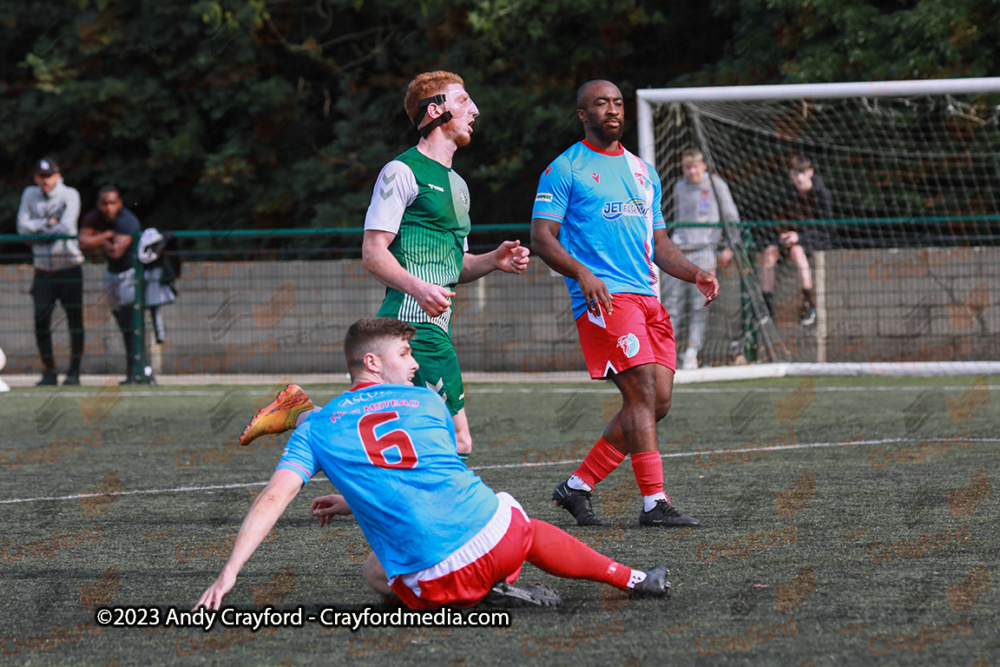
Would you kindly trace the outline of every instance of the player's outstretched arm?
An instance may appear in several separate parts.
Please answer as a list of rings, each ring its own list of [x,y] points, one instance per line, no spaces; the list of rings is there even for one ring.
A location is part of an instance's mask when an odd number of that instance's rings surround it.
[[[576,280],[584,297],[588,309],[599,315],[599,305],[603,304],[609,314],[613,312],[612,297],[604,282],[593,274],[589,269],[570,255],[559,241],[558,236],[561,224],[553,220],[535,217],[531,224],[531,241],[536,254],[552,269],[565,276]]]
[[[312,515],[317,517],[322,528],[330,523],[335,515],[348,516],[354,514],[343,495],[337,494],[331,494],[314,498],[311,508]]]
[[[379,230],[365,230],[362,250],[364,267],[382,283],[389,287],[403,292],[413,297],[421,308],[431,317],[437,317],[444,313],[450,305],[450,300],[456,294],[447,288],[424,281],[404,269],[388,249],[396,234]]]
[[[719,290],[719,284],[715,276],[711,273],[703,270],[691,263],[670,239],[665,229],[655,229],[654,233],[654,263],[667,274],[690,283],[694,283],[706,298],[705,306],[717,297]]]
[[[530,250],[520,244],[519,240],[504,242],[494,251],[480,255],[465,253],[463,257],[463,266],[458,283],[466,283],[474,281],[495,270],[518,274],[527,268],[529,261]]]
[[[233,588],[237,575],[243,566],[273,527],[291,500],[297,495],[303,484],[298,474],[286,469],[280,469],[275,471],[268,485],[257,497],[242,524],[236,539],[230,557],[216,581],[203,593],[194,608],[205,607],[212,610],[221,608],[223,597]]]

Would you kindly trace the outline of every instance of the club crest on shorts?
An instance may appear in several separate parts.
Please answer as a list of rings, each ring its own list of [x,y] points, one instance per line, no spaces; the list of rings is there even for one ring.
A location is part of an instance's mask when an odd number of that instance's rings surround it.
[[[624,353],[627,358],[633,358],[638,352],[641,344],[635,334],[630,333],[620,337],[617,341],[617,347],[622,348]]]

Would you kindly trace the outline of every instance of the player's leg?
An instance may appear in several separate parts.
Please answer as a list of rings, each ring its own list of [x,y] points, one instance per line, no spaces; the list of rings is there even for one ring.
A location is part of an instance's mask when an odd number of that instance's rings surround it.
[[[382,596],[388,602],[393,602],[395,603],[402,602],[390,586],[387,574],[374,552],[371,552],[363,564],[363,574],[365,579],[369,586]]]
[[[453,415],[456,437],[457,451],[464,461],[471,452],[472,444],[471,433],[464,406],[458,412]]]
[[[429,388],[441,395],[454,419],[456,434],[457,450],[463,461],[467,460],[472,448],[471,432],[465,411],[465,396],[464,383],[455,350],[450,335],[436,325],[428,323],[413,324],[418,332],[410,342],[413,356],[420,366],[413,377],[413,385]]]
[[[709,313],[708,306],[704,304],[705,298],[694,283],[684,283],[689,295],[690,320],[687,346],[683,364],[684,370],[693,370],[698,368],[698,355],[703,346],[706,332]]]
[[[83,290],[83,274],[82,267],[78,266],[60,273],[62,282],[59,289],[60,293],[60,300],[66,312],[70,334],[70,349],[71,353],[70,366],[64,384],[78,385],[85,339],[85,333],[82,310]]]
[[[651,364],[656,361],[651,344],[645,337],[646,323],[646,311],[651,304],[655,304],[657,312],[665,312],[656,298],[627,294],[616,294],[614,298],[615,308],[612,314],[603,313],[599,318],[585,313],[576,320],[585,360],[592,379],[602,379],[609,374],[616,381],[619,376],[645,364]],[[601,525],[601,521],[595,514],[591,505],[592,492],[596,484],[604,479],[619,466],[629,452],[623,433],[627,425],[623,418],[626,407],[623,402],[623,407],[608,424],[602,436],[595,444],[574,473],[553,491],[553,500],[572,514],[579,525]],[[652,407],[655,391],[651,371],[648,382],[648,405]],[[655,432],[655,415],[651,415],[653,429]]]
[[[761,284],[762,294],[772,322],[775,318],[773,299],[773,294],[775,287],[775,268],[779,258],[779,250],[776,244],[772,244],[765,247],[764,251],[761,256]]]
[[[289,384],[286,388],[279,392],[274,401],[257,412],[248,424],[239,438],[239,442],[242,447],[248,445],[255,439],[266,434],[275,434],[294,429],[311,413],[318,410],[313,404],[304,390],[296,384]]]
[[[669,571],[663,566],[656,566],[646,573],[618,563],[553,525],[534,518],[530,523],[531,545],[524,559],[544,571],[563,578],[582,579],[608,584],[622,590],[630,590],[637,594],[654,595],[664,595],[669,591],[670,583],[665,578]]]
[[[38,385],[57,385],[57,374],[54,363],[51,324],[52,314],[55,307],[57,295],[51,280],[48,276],[42,274],[36,269],[31,291],[34,303],[34,323],[36,340],[43,367],[43,376]]]
[[[123,342],[125,347],[126,361],[125,379],[120,384],[134,384],[134,343],[135,339],[134,328],[134,312],[131,307],[123,306],[113,311],[117,323],[122,334]]]
[[[800,322],[804,325],[810,325],[815,322],[816,316],[815,306],[816,302],[811,270],[806,253],[801,245],[795,244],[790,249],[790,255],[796,265],[799,282],[803,293],[804,301],[800,316]]]
[[[651,430],[656,449],[631,454],[633,468],[643,499],[643,510],[640,515],[640,524],[649,526],[676,527],[699,526],[700,521],[677,510],[672,506],[664,490],[663,461],[659,454],[656,439],[656,429],[655,424]],[[654,355],[655,363],[651,364],[653,376],[654,395],[652,399],[656,423],[666,417],[671,407],[676,353],[672,327],[667,313],[661,309],[649,308],[647,322],[647,336]],[[626,440],[633,438],[631,433],[625,433]]]

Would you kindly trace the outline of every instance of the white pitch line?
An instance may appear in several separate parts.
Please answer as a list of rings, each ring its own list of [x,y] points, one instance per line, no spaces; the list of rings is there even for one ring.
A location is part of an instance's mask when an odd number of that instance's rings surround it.
[[[617,388],[493,388],[471,389],[467,385],[466,394],[532,394],[539,393],[562,394],[620,394]],[[239,392],[249,395],[260,395],[264,390],[242,389],[230,390],[188,390],[136,391],[122,392],[120,397],[196,397],[200,396],[213,397]],[[931,390],[954,391],[968,391],[972,386],[943,386],[928,385],[924,386],[872,386],[814,387],[817,393],[831,392],[898,391],[922,391]],[[785,387],[749,388],[745,386],[737,388],[709,387],[705,388],[690,388],[679,384],[674,390],[676,394],[718,394],[755,392],[787,394],[797,388],[790,385]],[[10,395],[16,397],[47,398],[53,396],[54,392],[17,392]],[[74,398],[81,397],[92,398],[94,392],[58,392],[61,397]],[[314,391],[314,395],[340,396],[341,391]]]
[[[755,448],[706,450],[661,454],[660,459],[693,457],[698,455],[727,454],[750,452],[784,451],[817,448],[926,442],[926,439],[900,438],[851,442],[831,442],[809,443],[794,445]],[[101,493],[81,494],[53,497],[24,498],[0,500],[0,504],[7,504],[64,500],[76,500],[93,497],[116,497],[122,495],[146,495],[198,491],[206,491],[259,486],[265,486],[269,482],[252,482],[246,483],[193,487],[180,487],[168,489],[156,489],[125,491],[117,493]],[[473,467],[472,471],[520,468],[531,468],[580,463],[581,459],[566,460],[532,463],[521,463]],[[971,438],[967,442],[984,443],[1000,443],[1000,439],[980,438]],[[323,477],[315,477],[315,481],[328,481]]]
[[[660,459],[693,457],[699,455],[728,454],[748,452],[760,452],[847,446],[910,443],[920,443],[926,441],[922,439],[901,438],[894,438],[890,439],[850,442],[832,442],[810,443],[782,446],[736,449],[701,450],[693,452],[684,452],[661,454]],[[579,463],[583,459],[530,463],[508,464],[476,467],[471,470],[503,469],[514,468],[527,468]],[[967,442],[986,443],[1000,443],[1000,439],[970,438]],[[940,442],[935,439],[929,442]]]

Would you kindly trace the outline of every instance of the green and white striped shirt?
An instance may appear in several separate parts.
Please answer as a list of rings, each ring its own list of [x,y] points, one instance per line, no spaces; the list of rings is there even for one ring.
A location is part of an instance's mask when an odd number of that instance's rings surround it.
[[[396,234],[388,249],[406,271],[425,281],[451,289],[457,284],[462,269],[463,257],[468,248],[467,237],[471,229],[469,214],[470,198],[467,184],[455,171],[424,155],[414,147],[387,164],[378,176],[365,222],[365,229],[387,231]],[[419,306],[414,297],[387,286],[384,301],[378,312],[379,317],[391,317],[412,323],[432,322],[448,332],[452,309],[435,318],[429,317]]]

